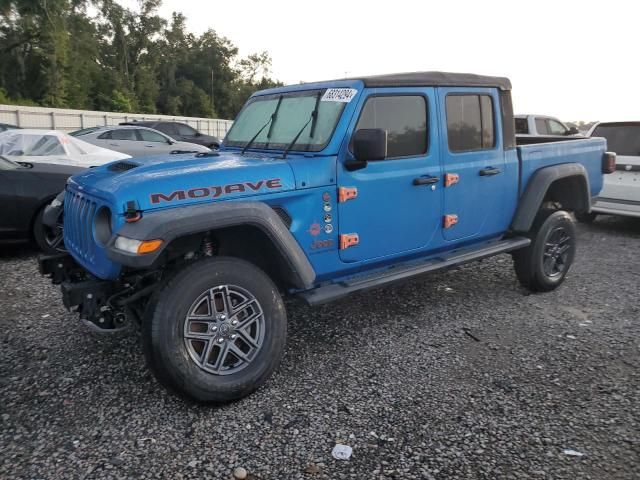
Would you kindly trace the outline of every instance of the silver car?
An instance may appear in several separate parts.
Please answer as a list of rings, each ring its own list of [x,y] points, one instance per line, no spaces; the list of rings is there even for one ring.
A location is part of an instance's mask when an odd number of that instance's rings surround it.
[[[207,147],[191,143],[178,141],[156,130],[150,128],[134,126],[107,126],[83,129],[71,133],[71,135],[95,145],[127,154],[136,157],[151,155],[168,154],[175,152],[211,152]]]

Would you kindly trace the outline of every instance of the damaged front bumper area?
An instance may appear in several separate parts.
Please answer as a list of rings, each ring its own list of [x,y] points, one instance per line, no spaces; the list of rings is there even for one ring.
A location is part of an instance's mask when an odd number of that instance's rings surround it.
[[[160,274],[154,271],[121,276],[116,280],[103,280],[95,277],[84,269],[68,254],[45,255],[38,258],[39,270],[41,274],[50,278],[53,284],[60,285],[64,306],[70,311],[78,312],[81,320],[92,330],[102,333],[115,332],[124,329],[132,322],[139,323],[149,297],[158,284]]]

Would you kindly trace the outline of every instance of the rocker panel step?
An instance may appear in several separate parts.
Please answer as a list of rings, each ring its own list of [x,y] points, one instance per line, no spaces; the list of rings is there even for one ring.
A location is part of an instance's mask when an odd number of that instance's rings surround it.
[[[343,297],[354,292],[380,287],[405,280],[423,274],[448,268],[526,247],[531,243],[531,239],[524,237],[515,237],[478,246],[444,253],[437,257],[416,265],[393,267],[383,271],[379,271],[374,274],[330,284],[299,293],[298,296],[305,300],[309,305],[320,305]]]

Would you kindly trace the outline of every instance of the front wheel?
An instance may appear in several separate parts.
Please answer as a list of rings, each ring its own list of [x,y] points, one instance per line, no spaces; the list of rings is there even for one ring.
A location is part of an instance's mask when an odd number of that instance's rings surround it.
[[[51,254],[62,253],[66,252],[63,237],[63,230],[62,219],[60,218],[54,230],[43,224],[44,207],[37,215],[33,224],[33,239],[38,246],[44,253]]]
[[[283,302],[277,288],[268,276],[254,265],[243,260],[229,257],[213,257],[185,267],[162,286],[149,306],[142,330],[145,352],[149,366],[163,384],[202,402],[224,403],[244,397],[266,382],[278,365],[283,354],[286,340],[286,314]]]
[[[532,242],[528,247],[517,251],[513,253],[515,271],[521,284],[532,291],[536,292],[551,291],[558,287],[564,280],[574,259],[576,246],[576,232],[575,225],[570,215],[564,211],[542,210],[538,215],[529,234]]]

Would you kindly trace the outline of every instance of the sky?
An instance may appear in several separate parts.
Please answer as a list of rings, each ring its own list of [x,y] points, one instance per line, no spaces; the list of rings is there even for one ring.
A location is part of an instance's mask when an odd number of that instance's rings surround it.
[[[639,44],[640,1],[634,0],[561,0],[511,1],[489,0],[392,1],[284,0],[257,1],[165,0],[160,13],[168,19],[173,11],[183,12],[191,32],[200,33],[210,28],[232,40],[243,56],[265,50],[273,57],[272,76],[286,84],[362,75],[434,70],[506,76],[512,80],[515,113],[532,113],[558,116],[564,121],[619,120],[640,120],[640,59]]]

